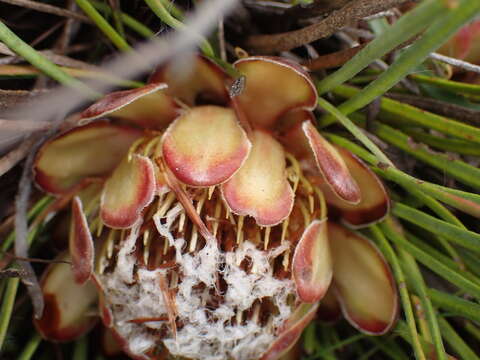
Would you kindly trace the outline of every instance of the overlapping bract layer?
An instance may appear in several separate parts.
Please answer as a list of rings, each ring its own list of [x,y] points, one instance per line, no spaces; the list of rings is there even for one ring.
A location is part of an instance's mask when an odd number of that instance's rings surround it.
[[[45,190],[61,197],[71,193],[85,179],[101,177],[104,182],[97,197],[89,199],[87,212],[79,196],[73,199],[70,244],[75,281],[80,285],[93,276],[103,299],[106,290],[93,270],[93,241],[109,242],[102,234],[104,224],[111,231],[141,232],[146,246],[155,216],[177,200],[187,217],[182,220],[191,235],[189,250],[193,254],[205,247],[235,253],[241,247],[232,240],[230,231],[218,231],[220,219],[216,209],[224,207],[228,216],[236,227],[235,242],[250,241],[261,251],[280,249],[284,252],[283,270],[274,272],[276,277],[295,283],[295,299],[291,303],[292,317],[276,330],[278,338],[264,353],[263,359],[275,359],[293,346],[303,329],[313,317],[318,303],[330,289],[334,289],[348,320],[367,333],[383,333],[392,325],[397,313],[396,291],[387,264],[371,243],[359,241],[354,233],[326,220],[326,202],[336,218],[353,227],[360,227],[383,218],[388,211],[389,201],[383,185],[365,165],[346,150],[332,146],[319,134],[312,121],[317,95],[309,76],[299,65],[279,58],[253,57],[240,60],[234,65],[245,78],[244,88],[229,95],[226,87],[235,82],[210,60],[194,56],[188,72],[171,64],[157,69],[151,78],[151,83],[142,88],[111,93],[84,111],[81,122],[86,124],[66,132],[47,143],[39,152],[35,165],[37,183]],[[161,290],[167,311],[165,320],[176,335],[176,313],[174,298],[164,280]],[[120,250],[105,246],[96,260],[100,269],[109,267],[102,263],[115,251],[121,252],[125,245],[119,243]],[[367,311],[361,300],[373,294],[378,298],[378,311]],[[227,255],[218,255],[207,277],[220,278],[222,264],[215,262]],[[105,312],[106,306],[102,306],[104,322],[115,325],[114,314]],[[150,353],[132,353],[127,339],[123,339],[125,349],[139,358],[148,358]],[[95,220],[99,235],[93,240],[89,228]],[[48,311],[69,312],[52,303]],[[177,252],[177,258],[169,259],[175,267],[179,250],[172,239],[170,244]],[[134,266],[153,266],[148,260]],[[55,332],[41,331],[55,340]],[[106,116],[111,122],[93,121]],[[66,317],[82,332],[75,319]],[[160,263],[156,265],[162,272],[167,265]],[[244,270],[247,265],[240,263],[235,265]],[[71,284],[78,292],[83,286]],[[115,267],[127,266],[119,261]],[[199,242],[197,232],[204,238]],[[199,216],[202,211],[209,216]]]

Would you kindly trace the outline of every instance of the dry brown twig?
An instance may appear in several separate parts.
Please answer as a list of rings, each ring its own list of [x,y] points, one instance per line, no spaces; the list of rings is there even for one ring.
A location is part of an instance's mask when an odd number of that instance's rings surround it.
[[[1,2],[22,7],[27,8],[38,11],[55,15],[69,18],[73,18],[87,23],[91,23],[90,19],[84,15],[68,10],[58,7],[47,4],[29,0],[0,0]]]
[[[368,43],[359,45],[332,53],[316,57],[316,58],[309,60],[303,62],[302,65],[306,66],[310,71],[315,71],[342,66],[364,48]],[[409,40],[401,44],[388,53],[389,54],[412,44],[418,37],[417,35]]]
[[[407,1],[407,0],[356,0],[349,3],[339,10],[334,11],[330,16],[317,23],[298,30],[283,33],[267,35],[254,35],[249,37],[246,42],[246,46],[255,52],[267,53],[271,53],[290,50],[294,48],[331,35],[339,29],[363,18],[384,11],[388,10]]]
[[[35,136],[31,136],[25,140],[17,147],[2,157],[0,159],[0,177],[12,168],[19,162],[24,159],[29,152],[32,146],[35,142],[37,137]]]
[[[333,68],[341,66],[351,59],[354,56],[368,44],[362,44],[349,48],[331,53],[330,54],[322,55],[314,59],[308,60],[303,63],[310,71],[317,71],[322,69],[326,69]]]

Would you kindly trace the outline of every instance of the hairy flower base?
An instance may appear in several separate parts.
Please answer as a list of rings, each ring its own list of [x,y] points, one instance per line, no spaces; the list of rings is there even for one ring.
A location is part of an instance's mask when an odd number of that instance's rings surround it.
[[[113,326],[121,337],[128,340],[128,350],[132,355],[164,353],[165,346],[172,355],[196,359],[258,359],[275,339],[277,331],[292,313],[292,302],[288,303],[289,295],[294,296],[294,286],[291,280],[281,280],[273,276],[269,259],[275,256],[271,250],[266,257],[265,252],[258,250],[250,241],[244,242],[235,252],[221,253],[216,246],[207,246],[192,255],[181,250],[186,241],[182,238],[174,239],[168,227],[179,216],[179,207],[175,207],[167,215],[167,224],[162,225],[161,232],[167,234],[177,248],[177,267],[174,272],[162,269],[152,270],[141,268],[134,272],[136,260],[129,252],[135,244],[135,232],[128,238],[117,260],[123,264],[121,268],[117,266],[113,272],[99,277],[104,289],[114,320]],[[169,280],[169,291],[174,292],[173,300],[170,305],[162,285],[162,278]],[[176,334],[172,330],[168,315],[172,311],[179,315],[175,320]],[[246,260],[254,269],[247,273],[240,265]],[[277,247],[276,252],[287,249]]]
[[[139,221],[129,232],[105,228],[101,229],[105,240],[97,262],[96,279],[103,295],[104,322],[112,321],[111,325],[120,338],[128,339],[127,348],[130,353],[141,358],[168,351],[172,355],[195,359],[258,359],[265,353],[297,306],[295,286],[289,270],[294,248],[304,230],[319,213],[321,199],[296,166],[290,166],[287,171],[297,194],[292,215],[278,226],[264,228],[257,225],[253,219],[237,216],[230,212],[223,202],[220,190],[214,188],[206,189],[186,188],[201,219],[214,236],[221,241],[203,239],[173,192],[166,192],[144,211],[143,222]]]

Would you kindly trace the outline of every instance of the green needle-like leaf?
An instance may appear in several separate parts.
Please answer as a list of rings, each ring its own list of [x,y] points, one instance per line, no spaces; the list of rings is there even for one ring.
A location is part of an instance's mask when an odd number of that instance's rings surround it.
[[[480,234],[459,227],[438,219],[423,212],[400,203],[395,203],[392,209],[392,213],[402,219],[412,223],[455,243],[478,253],[480,253]]]
[[[462,298],[431,288],[427,291],[434,304],[442,309],[455,314],[472,320],[480,323],[480,305],[471,301],[466,300]]]
[[[131,50],[130,46],[122,36],[115,30],[95,8],[88,0],[76,0],[77,5],[81,8],[107,37],[119,50],[126,51]]]
[[[318,100],[318,105],[334,116],[345,128],[349,131],[361,142],[377,157],[378,161],[384,164],[387,164],[394,167],[393,163],[388,158],[361,130],[349,119],[323,98],[319,97]]]
[[[443,133],[449,135],[472,142],[480,143],[480,129],[476,127],[426,111],[404,103],[381,96],[379,119],[382,120],[392,121],[396,124],[418,126],[438,131]],[[361,90],[351,86],[343,85],[333,89],[333,93],[338,96],[349,99],[359,94]],[[322,127],[326,124],[322,122]]]
[[[320,94],[327,92],[350,79],[370,64],[420,32],[447,10],[443,1],[435,0],[428,0],[423,2],[411,12],[404,15],[387,31],[386,31],[369,43],[366,47],[350,60],[340,69],[324,79],[317,84],[317,88]]]
[[[33,357],[38,347],[42,340],[41,336],[36,332],[34,334],[25,346],[22,352],[17,359],[18,360],[28,360],[33,359]]]
[[[392,268],[397,284],[402,304],[402,308],[405,314],[409,333],[412,340],[412,344],[415,354],[417,360],[426,359],[425,355],[418,337],[418,333],[417,329],[412,305],[409,292],[407,288],[405,276],[396,253],[395,252],[388,242],[378,225],[372,225],[370,228],[372,234],[385,257]]]
[[[426,252],[414,245],[403,237],[398,235],[385,221],[379,225],[384,234],[392,241],[407,251],[424,265],[445,279],[449,281],[476,298],[480,300],[480,285],[474,283],[466,278],[460,273],[453,270]]]
[[[382,95],[391,88],[428,57],[429,54],[434,51],[459,29],[460,27],[480,12],[480,2],[468,0],[461,0],[457,6],[451,8],[447,13],[442,16],[435,17],[436,21],[425,32],[421,38],[400,55],[398,59],[382,74],[378,78],[362,89],[362,91],[342,104],[338,109],[345,114],[349,114],[364,107],[378,97]]]
[[[11,316],[20,279],[18,278],[9,278],[6,289],[5,294],[3,294],[3,299],[2,304],[0,308],[0,353],[4,343],[10,321]]]
[[[449,323],[445,318],[439,318],[439,323],[440,327],[445,339],[452,348],[460,355],[462,360],[478,360],[479,358],[475,353]]]

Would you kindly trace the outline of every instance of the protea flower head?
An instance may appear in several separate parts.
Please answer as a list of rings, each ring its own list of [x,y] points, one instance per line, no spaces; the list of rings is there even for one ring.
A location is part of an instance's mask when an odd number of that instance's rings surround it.
[[[167,356],[194,359],[278,359],[293,346],[308,323],[314,318],[319,303],[329,289],[339,301],[345,316],[354,326],[370,334],[382,334],[392,326],[397,315],[397,294],[388,265],[371,242],[338,224],[357,228],[381,219],[388,211],[389,201],[382,183],[362,162],[346,150],[332,145],[320,135],[313,123],[317,94],[308,74],[297,64],[279,58],[251,57],[239,60],[233,65],[243,77],[233,80],[207,58],[195,57],[187,69],[171,64],[157,69],[145,87],[111,93],[82,112],[79,126],[61,134],[44,145],[38,153],[35,166],[36,181],[40,187],[58,197],[53,210],[70,203],[69,254],[60,255],[72,260],[72,272],[65,264],[55,264],[48,269],[42,280],[46,304],[44,316],[35,324],[43,336],[56,341],[66,341],[82,334],[94,325],[90,307],[98,302],[100,317],[130,356],[137,359],[155,359]]]

